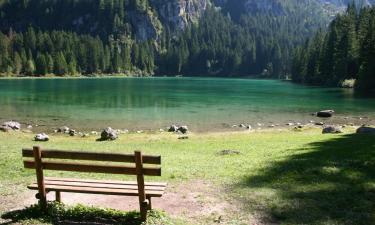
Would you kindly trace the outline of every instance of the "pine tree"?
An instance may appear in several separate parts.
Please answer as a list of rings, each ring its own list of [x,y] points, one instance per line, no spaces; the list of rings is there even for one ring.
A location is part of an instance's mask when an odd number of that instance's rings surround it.
[[[14,55],[13,63],[14,67],[13,73],[16,75],[17,75],[21,74],[22,68],[22,64],[23,66],[22,60],[19,54],[18,53],[17,51]]]
[[[33,60],[31,59],[27,60],[27,62],[25,68],[25,75],[31,76],[34,75],[35,71],[35,64]]]
[[[39,75],[46,75],[48,72],[48,67],[46,59],[44,55],[40,53],[37,54],[36,65],[36,74]]]
[[[68,74],[68,66],[65,58],[62,52],[59,52],[55,54],[54,59],[54,74],[61,76]]]

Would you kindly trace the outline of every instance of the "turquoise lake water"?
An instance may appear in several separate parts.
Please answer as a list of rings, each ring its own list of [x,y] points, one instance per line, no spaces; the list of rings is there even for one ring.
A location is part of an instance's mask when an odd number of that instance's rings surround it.
[[[228,129],[234,124],[246,123],[255,126],[259,123],[266,125],[278,123],[282,124],[291,121],[304,123],[308,121],[318,119],[310,114],[323,109],[334,109],[337,113],[336,120],[347,116],[355,118],[362,117],[372,119],[375,115],[375,98],[358,98],[354,96],[351,90],[345,89],[308,87],[281,81],[271,80],[198,78],[85,78],[83,79],[0,79],[0,121],[17,120],[25,124],[36,124],[49,129],[65,125],[78,129],[87,130],[99,129],[108,126],[120,129],[140,130],[164,128],[171,124],[186,124],[193,130],[199,131],[222,130]]]

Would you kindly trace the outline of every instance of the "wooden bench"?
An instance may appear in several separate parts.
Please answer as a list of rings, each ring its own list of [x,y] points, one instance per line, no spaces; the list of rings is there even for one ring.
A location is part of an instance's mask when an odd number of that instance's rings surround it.
[[[43,150],[39,147],[33,147],[33,149],[22,149],[22,156],[26,158],[23,162],[25,168],[36,169],[36,174],[37,182],[28,186],[29,189],[38,190],[36,196],[44,210],[47,206],[47,201],[46,194],[51,191],[56,193],[56,201],[61,201],[61,192],[67,192],[93,194],[118,195],[127,196],[138,196],[142,221],[146,220],[147,214],[147,210],[151,210],[151,197],[162,197],[167,184],[158,182],[144,182],[144,176],[161,176],[161,170],[160,166],[154,166],[161,164],[161,156],[156,156],[142,155],[141,151],[135,151],[134,154],[120,154],[70,151],[48,150]],[[112,181],[64,178],[44,177],[44,170],[52,170],[77,172],[100,173],[113,174],[136,175],[137,181]],[[127,165],[119,165],[119,163],[127,163]],[[145,167],[144,164],[151,164]]]

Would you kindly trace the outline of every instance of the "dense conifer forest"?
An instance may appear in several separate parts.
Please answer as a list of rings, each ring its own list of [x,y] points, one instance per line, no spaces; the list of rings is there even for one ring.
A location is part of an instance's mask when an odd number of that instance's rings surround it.
[[[110,1],[100,0],[2,0],[0,4],[0,52],[0,72],[5,75],[43,76],[47,74],[62,76],[85,74],[175,75],[179,74],[193,76],[235,76],[261,74],[270,77],[282,77],[289,73],[292,51],[295,46],[302,43],[318,29],[326,24],[327,20],[313,3],[303,3],[305,7],[302,7],[300,1],[292,0],[273,3],[274,10],[264,11],[247,11],[240,7],[245,1],[228,1],[220,7],[211,3],[196,23],[191,23],[184,30],[179,30],[158,19],[157,0],[125,0],[114,0]],[[146,36],[141,38],[137,34],[138,24],[143,24],[133,19],[147,14],[153,29],[146,30]]]
[[[336,86],[340,85],[344,80],[351,79],[356,79],[356,89],[365,92],[375,92],[375,8],[367,8],[357,9],[353,3],[348,8],[345,14],[339,15],[332,22],[327,32],[320,31],[303,46],[296,49],[294,55],[292,66],[292,77],[293,81],[306,84]]]

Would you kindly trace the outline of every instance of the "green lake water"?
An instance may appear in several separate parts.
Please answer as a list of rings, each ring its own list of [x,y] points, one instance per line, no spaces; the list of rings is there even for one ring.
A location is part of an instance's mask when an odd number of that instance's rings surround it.
[[[259,122],[265,126],[278,123],[283,124],[290,121],[305,123],[311,120],[319,120],[310,113],[325,109],[334,109],[338,114],[333,120],[348,117],[355,119],[362,117],[371,121],[375,116],[375,98],[358,98],[354,97],[351,90],[343,89],[309,87],[297,85],[287,82],[271,80],[196,78],[88,78],[86,79],[0,79],[0,121],[17,120],[25,124],[35,124],[51,129],[65,125],[81,130],[96,130],[109,126],[119,129],[143,130],[164,128],[171,124],[180,124],[187,125],[194,131],[227,130],[234,124],[246,123],[256,127]]]

